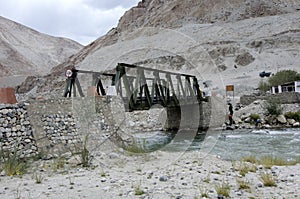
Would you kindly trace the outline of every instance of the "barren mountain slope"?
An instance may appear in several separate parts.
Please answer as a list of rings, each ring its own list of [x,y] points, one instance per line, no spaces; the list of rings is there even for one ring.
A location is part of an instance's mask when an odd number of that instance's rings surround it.
[[[66,67],[73,66],[87,70],[100,71],[113,69],[118,62],[123,62],[176,71],[195,74],[203,81],[211,80],[214,87],[223,89],[225,84],[235,84],[243,90],[245,86],[256,87],[259,80],[258,72],[265,70],[273,72],[285,68],[299,70],[300,28],[300,14],[299,10],[300,1],[285,1],[281,0],[265,1],[252,0],[236,1],[215,0],[211,1],[201,0],[173,1],[154,0],[140,2],[137,7],[132,8],[121,18],[117,28],[113,29],[106,35],[98,39],[65,62],[55,67],[47,77],[36,80],[38,82],[44,82],[43,86],[39,86],[38,91],[44,91],[62,88],[64,78],[62,74]]]
[[[34,30],[12,21],[2,17],[0,17],[0,77],[15,76],[44,75],[48,73],[51,69],[53,67],[64,61],[73,54],[79,51],[83,46],[78,43],[65,38],[60,38],[54,37],[40,33]]]

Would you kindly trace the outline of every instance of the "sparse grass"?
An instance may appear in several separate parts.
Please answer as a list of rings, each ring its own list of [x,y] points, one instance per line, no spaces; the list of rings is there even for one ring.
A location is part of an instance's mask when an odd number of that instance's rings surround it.
[[[255,172],[257,171],[257,167],[253,165],[249,165],[244,163],[242,163],[239,168],[239,174],[243,176],[244,176],[248,173],[251,172]]]
[[[210,173],[208,173],[208,174],[204,180],[204,182],[209,183],[210,183]]]
[[[248,190],[250,190],[249,182],[242,179],[237,179],[237,182],[239,186],[239,189]]]
[[[135,190],[135,195],[143,195],[144,193],[144,192],[140,187],[136,187]]]
[[[300,158],[298,158],[294,160],[288,161],[283,158],[277,157],[268,156],[264,156],[260,158],[259,159],[254,156],[246,156],[241,159],[242,160],[240,161],[247,162],[254,164],[259,164],[263,165],[266,169],[270,169],[271,167],[276,165],[277,166],[286,166],[295,165],[299,163],[300,163]],[[253,166],[252,168],[255,169],[254,173],[256,170],[256,167]]]
[[[260,159],[260,163],[267,169],[270,169],[271,167],[276,165],[277,166],[286,166],[294,164],[294,163],[287,161],[282,158],[275,157],[269,156],[265,156]]]
[[[0,160],[3,164],[3,166],[1,166],[2,170],[4,170],[6,175],[9,176],[19,175],[23,175],[25,173],[27,166],[26,162],[21,160],[17,154],[17,150],[15,150],[12,152],[9,151],[5,152],[2,150],[1,149],[0,155],[2,159]]]
[[[106,177],[107,174],[106,173],[104,170],[101,170],[100,175],[102,177]]]
[[[40,172],[39,174],[35,173],[33,177],[35,180],[36,184],[41,184],[44,179],[44,177]]]
[[[221,185],[217,185],[216,184],[215,189],[217,193],[217,194],[225,197],[229,197],[230,189],[230,187],[228,183],[222,183]]]
[[[245,156],[247,157],[243,157],[241,160],[245,162],[248,162],[253,164],[257,163],[257,158],[254,156]]]
[[[222,173],[219,171],[212,171],[213,174],[218,174],[218,175]]]
[[[208,192],[210,192],[206,189],[204,188],[203,190],[199,185],[200,194],[201,198],[205,198],[203,197],[207,198],[208,196]]]
[[[134,141],[132,144],[125,147],[125,150],[131,153],[139,154],[143,154],[146,153],[145,145],[144,141],[143,144],[139,144],[138,142]]]
[[[16,192],[14,194],[14,198],[17,199],[21,199],[22,197],[20,189],[20,187],[17,187]]]
[[[249,171],[249,167],[246,165],[244,164],[240,166],[239,170],[239,174],[243,176],[245,176]]]
[[[52,161],[50,166],[53,171],[56,172],[60,169],[63,169],[65,166],[66,162],[64,158],[60,157],[57,158]]]
[[[140,184],[134,188],[135,195],[139,195],[137,196],[142,195],[145,193],[141,188],[141,185]]]
[[[264,185],[265,186],[270,187],[277,186],[276,181],[277,180],[276,177],[272,176],[272,174],[266,173],[262,173],[260,176],[260,178],[262,181]]]
[[[83,147],[81,153],[81,162],[83,167],[89,167],[92,159],[91,158],[90,154],[87,148],[88,138],[89,135],[86,135],[84,139],[84,142]]]

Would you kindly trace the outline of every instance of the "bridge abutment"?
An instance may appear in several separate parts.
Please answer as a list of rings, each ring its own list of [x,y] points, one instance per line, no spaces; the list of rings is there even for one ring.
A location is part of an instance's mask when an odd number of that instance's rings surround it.
[[[207,130],[209,127],[211,116],[211,111],[210,113],[211,106],[211,102],[209,98],[207,98],[207,101],[200,101],[196,103],[181,103],[181,106],[166,107],[167,117],[164,127],[165,129],[169,130],[188,129],[192,129]]]

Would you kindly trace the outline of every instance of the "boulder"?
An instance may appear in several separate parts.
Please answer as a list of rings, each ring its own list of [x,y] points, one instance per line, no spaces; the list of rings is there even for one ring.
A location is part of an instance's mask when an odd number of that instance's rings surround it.
[[[287,122],[287,121],[284,115],[280,115],[276,117],[277,121],[281,124],[286,124]]]
[[[295,125],[293,124],[297,122],[293,119],[287,119],[287,122],[291,125]]]
[[[300,122],[297,122],[293,124],[293,127],[300,127]]]
[[[251,118],[249,117],[248,117],[243,121],[246,123],[250,123],[251,122]]]

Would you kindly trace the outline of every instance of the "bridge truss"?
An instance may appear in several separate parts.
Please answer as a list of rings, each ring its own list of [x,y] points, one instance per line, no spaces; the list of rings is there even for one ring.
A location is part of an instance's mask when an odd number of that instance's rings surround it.
[[[182,105],[200,103],[200,101],[204,100],[196,76],[149,68],[123,63],[119,63],[116,68],[116,72],[115,74],[78,70],[74,68],[66,72],[67,79],[66,82],[66,87],[64,93],[64,97],[76,96],[76,91],[75,87],[76,85],[80,96],[84,97],[77,75],[79,73],[89,73],[93,75],[93,84],[96,88],[97,95],[106,95],[105,89],[101,80],[102,76],[111,77],[111,85],[115,87],[117,94],[122,97],[127,111],[142,110],[146,110],[152,108],[150,107],[157,104],[166,107],[177,107]]]

